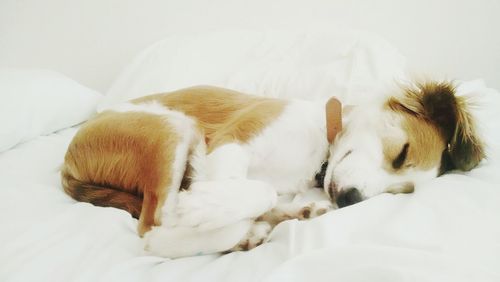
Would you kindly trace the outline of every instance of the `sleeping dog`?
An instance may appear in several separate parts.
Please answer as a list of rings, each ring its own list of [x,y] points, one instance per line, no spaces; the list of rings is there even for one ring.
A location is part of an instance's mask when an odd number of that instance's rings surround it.
[[[448,83],[430,82],[398,88],[398,92],[380,103],[352,107],[344,112],[344,129],[337,134],[341,126],[341,108],[337,100],[332,99],[327,103],[258,97],[220,88],[204,86],[184,89],[168,93],[142,97],[106,110],[84,124],[77,133],[69,146],[61,173],[64,190],[76,200],[123,209],[138,219],[138,234],[144,237],[146,249],[155,254],[170,257],[237,250],[248,250],[262,243],[274,225],[286,219],[304,219],[320,215],[332,208],[331,202],[344,207],[385,192],[408,193],[413,191],[415,184],[438,176],[451,169],[470,170],[484,157],[483,146],[475,131],[473,118],[469,113],[466,98],[455,96],[454,87]],[[278,201],[278,196],[302,194],[316,185],[315,177],[331,200],[300,204]]]

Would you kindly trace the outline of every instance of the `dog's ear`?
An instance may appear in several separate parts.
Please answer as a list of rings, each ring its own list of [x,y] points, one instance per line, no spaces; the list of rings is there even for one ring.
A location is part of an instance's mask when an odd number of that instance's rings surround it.
[[[426,116],[439,128],[447,142],[447,150],[442,154],[448,154],[443,161],[448,161],[452,163],[444,164],[447,170],[455,168],[465,171],[472,170],[485,156],[484,147],[476,132],[474,120],[469,111],[470,104],[468,103],[467,98],[455,95],[455,87],[449,82],[430,82],[418,85],[421,95],[421,101]]]
[[[472,170],[485,156],[484,147],[476,132],[473,118],[469,111],[470,105],[465,97],[455,96],[455,87],[449,82],[426,82],[405,88],[405,96],[399,102],[401,107],[406,111],[423,118],[434,124],[438,128],[447,144],[447,149],[443,152],[441,173],[453,169],[459,169],[465,171]]]
[[[331,145],[334,141],[336,136],[342,129],[342,104],[337,98],[333,97],[328,100],[325,107],[326,113],[327,140]]]

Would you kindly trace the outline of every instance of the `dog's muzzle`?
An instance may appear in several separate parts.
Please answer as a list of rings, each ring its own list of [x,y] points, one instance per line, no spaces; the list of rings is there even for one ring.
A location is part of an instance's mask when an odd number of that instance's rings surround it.
[[[338,193],[338,195],[336,199],[336,202],[339,208],[340,208],[355,204],[362,201],[362,196],[358,189],[353,187],[344,190]]]
[[[333,182],[329,184],[328,193],[331,199],[336,202],[337,206],[340,208],[355,204],[362,201],[363,199],[361,194],[357,188],[353,187],[339,191],[336,183]]]

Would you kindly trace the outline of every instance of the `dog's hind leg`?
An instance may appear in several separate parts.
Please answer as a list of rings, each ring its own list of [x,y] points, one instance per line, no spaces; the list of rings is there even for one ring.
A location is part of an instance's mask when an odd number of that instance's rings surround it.
[[[223,227],[210,230],[201,230],[195,227],[154,227],[151,231],[147,232],[144,238],[145,242],[145,250],[155,255],[172,258],[218,253],[226,251],[237,245],[240,240],[246,236],[253,224],[253,220],[243,220]]]
[[[204,142],[194,125],[193,121],[181,114],[173,112],[168,112],[166,123],[174,129],[172,133],[162,139],[159,150],[154,152],[157,156],[154,159],[161,164],[156,166],[149,164],[144,164],[143,178],[148,180],[148,185],[144,185],[144,193],[141,213],[139,218],[138,229],[139,235],[142,236],[154,226],[158,226],[172,221],[172,215],[177,203],[177,198],[188,160],[194,154],[204,154]]]

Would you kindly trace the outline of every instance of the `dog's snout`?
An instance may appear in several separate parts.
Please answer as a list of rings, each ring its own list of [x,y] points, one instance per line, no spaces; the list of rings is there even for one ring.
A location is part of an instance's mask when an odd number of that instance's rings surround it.
[[[362,197],[361,194],[357,188],[352,187],[344,190],[340,192],[339,193],[336,199],[337,206],[340,208],[347,206],[352,205],[361,201],[362,201]]]

